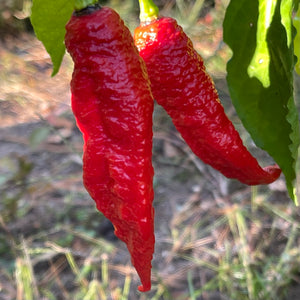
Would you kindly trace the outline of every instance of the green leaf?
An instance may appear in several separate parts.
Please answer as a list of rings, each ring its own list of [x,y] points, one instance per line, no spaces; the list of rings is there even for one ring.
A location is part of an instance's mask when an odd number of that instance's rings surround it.
[[[33,0],[32,9],[31,20],[35,33],[37,37],[44,45],[51,58],[53,65],[53,69],[52,76],[54,76],[59,70],[65,51],[64,39],[65,35],[65,26],[70,18],[74,8],[74,0]]]
[[[293,71],[295,62],[293,52],[291,24],[292,1],[288,0],[283,1],[277,0],[231,0],[226,12],[224,23],[224,40],[229,46],[233,53],[231,60],[227,63],[227,80],[233,103],[242,122],[257,146],[268,152],[281,168],[286,180],[287,189],[291,198],[297,203],[294,186],[296,175],[295,167],[298,155],[298,149],[300,141],[299,132],[298,114],[293,97]],[[259,63],[261,59],[267,62],[262,68]]]

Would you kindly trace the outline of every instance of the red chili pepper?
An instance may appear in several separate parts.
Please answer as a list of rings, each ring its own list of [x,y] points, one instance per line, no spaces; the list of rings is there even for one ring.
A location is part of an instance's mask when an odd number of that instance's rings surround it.
[[[141,24],[135,31],[134,35],[135,43],[142,57],[146,63],[154,97],[157,102],[162,105],[171,117],[174,124],[194,153],[203,161],[219,171],[227,177],[237,179],[247,185],[268,184],[276,180],[282,172],[277,165],[261,168],[256,160],[245,147],[238,133],[231,122],[225,114],[212,80],[206,71],[202,58],[195,50],[191,41],[173,18],[161,17],[145,24]],[[140,1],[149,3],[153,1]]]
[[[146,66],[139,55],[130,32],[116,12],[107,7],[100,8],[97,4],[74,14],[66,26],[65,44],[74,61],[74,70],[71,83],[72,101],[72,108],[79,128],[83,134],[84,142],[83,167],[83,181],[87,190],[96,203],[98,209],[113,223],[117,237],[126,243],[131,256],[132,262],[140,277],[142,284],[138,289],[145,292],[151,288],[151,262],[154,250],[154,211],[152,206],[153,196],[152,137],[152,124],[153,102]]]

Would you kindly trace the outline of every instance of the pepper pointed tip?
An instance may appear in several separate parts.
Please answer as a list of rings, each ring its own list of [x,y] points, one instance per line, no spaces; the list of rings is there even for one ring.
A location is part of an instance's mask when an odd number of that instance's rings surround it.
[[[277,164],[274,165],[265,167],[266,168],[263,168],[264,171],[268,173],[270,182],[267,183],[271,183],[278,179],[281,174],[281,170]]]
[[[151,284],[146,284],[148,285],[142,285],[138,286],[138,290],[141,292],[145,292],[150,291],[151,288]]]

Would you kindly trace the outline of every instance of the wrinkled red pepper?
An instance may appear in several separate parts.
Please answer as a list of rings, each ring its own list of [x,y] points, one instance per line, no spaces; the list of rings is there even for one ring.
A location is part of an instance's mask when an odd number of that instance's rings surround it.
[[[139,55],[130,32],[116,12],[109,8],[93,5],[73,15],[66,26],[65,44],[74,61],[74,69],[71,83],[72,101],[72,108],[79,128],[83,134],[84,142],[83,167],[83,181],[87,190],[96,203],[98,209],[113,223],[116,236],[126,243],[131,256],[132,263],[140,277],[142,284],[139,288],[140,292],[150,290],[151,286],[151,262],[154,250],[154,211],[152,206],[153,198],[152,135],[152,124],[153,102],[148,76],[144,62]]]
[[[195,154],[203,161],[219,171],[228,178],[234,178],[248,185],[268,184],[276,180],[280,175],[281,171],[277,165],[261,168],[255,158],[248,152],[233,125],[226,115],[218,97],[213,81],[207,73],[201,56],[195,50],[191,41],[174,19],[166,17],[157,18],[152,16],[152,20],[136,28],[134,35],[135,43],[142,57],[146,63],[154,97],[157,102],[162,105],[171,117],[175,126]],[[139,1],[147,3],[153,1]]]

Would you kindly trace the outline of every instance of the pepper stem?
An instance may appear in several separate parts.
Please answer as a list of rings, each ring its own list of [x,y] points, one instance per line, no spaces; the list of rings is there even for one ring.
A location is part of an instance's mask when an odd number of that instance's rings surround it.
[[[152,0],[139,0],[140,10],[140,19],[141,23],[145,23],[150,22],[158,18],[159,12],[159,10]]]
[[[99,1],[97,0],[75,0],[74,3],[74,7],[76,11],[79,11],[85,8],[90,5],[96,4]]]

